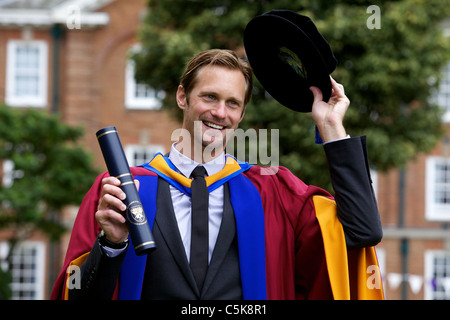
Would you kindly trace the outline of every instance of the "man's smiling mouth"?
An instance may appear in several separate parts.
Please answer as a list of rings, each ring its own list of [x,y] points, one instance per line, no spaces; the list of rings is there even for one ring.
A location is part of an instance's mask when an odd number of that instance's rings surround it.
[[[208,127],[214,129],[221,130],[225,128],[226,127],[222,126],[206,121],[203,121],[203,125],[204,124]]]

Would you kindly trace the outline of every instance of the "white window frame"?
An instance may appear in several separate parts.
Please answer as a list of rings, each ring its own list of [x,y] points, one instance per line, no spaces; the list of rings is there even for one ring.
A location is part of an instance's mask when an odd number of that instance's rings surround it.
[[[450,177],[446,177],[448,182],[443,183],[439,186],[436,181],[437,178],[436,165],[441,164],[445,164],[450,167],[450,158],[434,156],[429,156],[426,161],[426,186],[425,190],[426,194],[425,201],[425,215],[427,220],[434,221],[450,221],[450,203],[442,204],[436,203],[435,198],[436,192],[441,191],[446,192],[450,192]],[[438,190],[439,187],[443,190]]]
[[[43,300],[44,298],[45,261],[46,247],[44,243],[39,241],[23,241],[15,247],[12,259],[12,283],[10,284],[12,291],[12,300]],[[8,243],[2,242],[0,245],[0,253],[3,259],[8,249]],[[22,291],[29,292],[33,292],[32,296],[20,296]],[[34,256],[23,254],[28,252],[31,250],[35,250],[35,254]],[[28,268],[15,268],[14,265],[24,266],[28,266]],[[24,279],[28,279],[31,281],[20,281]]]
[[[135,75],[135,63],[132,59],[128,58],[126,63],[125,82],[125,106],[127,109],[154,110],[159,110],[162,106],[162,101],[165,96],[165,92],[161,90],[156,90],[150,87],[149,85],[136,82]],[[141,44],[136,44],[130,49],[130,53],[138,52],[141,48]],[[144,97],[136,95],[136,90],[142,90],[147,91],[147,96]]]
[[[443,75],[441,80],[439,84],[439,87],[435,95],[435,100],[438,105],[445,111],[443,115],[443,123],[450,123],[450,62],[443,68]]]
[[[137,166],[144,164],[148,162],[158,153],[164,154],[165,151],[163,145],[151,145],[133,144],[129,144],[125,146],[125,150],[126,157],[130,167]]]
[[[5,103],[10,106],[17,107],[45,107],[48,103],[47,99],[48,77],[48,45],[46,41],[38,40],[9,40],[7,44],[6,86],[5,99]],[[19,48],[24,47],[28,47],[30,46],[37,49],[39,53],[39,56],[37,61],[39,68],[36,74],[34,75],[38,77],[38,86],[36,95],[22,96],[16,93],[17,86],[16,79],[18,71],[16,67],[17,61],[17,57],[16,53]]]
[[[450,251],[438,250],[426,250],[425,253],[425,266],[424,270],[425,274],[424,291],[424,300],[450,300]],[[436,266],[434,261],[437,259],[444,259],[445,261],[444,265]],[[438,273],[438,276],[435,280],[435,273]],[[439,277],[439,275],[445,275],[445,277]],[[442,290],[434,290],[436,286],[436,289],[444,289]]]

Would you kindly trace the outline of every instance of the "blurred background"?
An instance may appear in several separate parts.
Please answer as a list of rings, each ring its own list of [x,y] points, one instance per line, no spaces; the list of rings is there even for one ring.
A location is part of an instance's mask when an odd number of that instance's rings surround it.
[[[227,0],[0,0],[0,178],[0,299],[48,299],[55,280],[60,272],[79,204],[97,175],[106,169],[95,135],[96,130],[112,125],[118,128],[130,165],[140,165],[150,160],[157,153],[170,151],[172,131],[180,127],[180,114],[175,102],[175,92],[186,62],[194,53],[211,48],[228,48],[245,57],[242,38],[245,26],[253,17],[273,9],[290,9],[310,17],[330,44],[339,63],[332,76],[344,86],[351,103],[344,125],[351,136],[366,135],[373,183],[383,224],[384,238],[377,248],[386,299],[450,299],[450,88],[450,0],[400,0],[396,1],[326,0]],[[315,144],[313,122],[309,114],[295,113],[279,105],[256,82],[252,102],[248,105],[242,129],[279,129],[279,164],[289,168],[306,183],[319,186],[333,192],[322,146]]]

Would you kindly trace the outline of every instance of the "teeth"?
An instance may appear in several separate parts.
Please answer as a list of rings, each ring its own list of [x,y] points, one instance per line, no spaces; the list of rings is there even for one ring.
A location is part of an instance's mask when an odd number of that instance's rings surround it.
[[[208,122],[204,122],[205,125],[214,129],[222,130],[225,127],[221,126]]]

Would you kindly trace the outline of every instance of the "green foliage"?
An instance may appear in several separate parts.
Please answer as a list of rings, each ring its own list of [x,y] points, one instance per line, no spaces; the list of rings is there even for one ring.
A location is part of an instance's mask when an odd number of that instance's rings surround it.
[[[11,160],[14,164],[14,177],[12,185],[0,185],[0,229],[8,228],[13,231],[12,243],[22,240],[38,229],[46,233],[53,240],[57,240],[65,229],[54,217],[63,206],[70,204],[79,204],[82,198],[88,189],[96,173],[91,167],[91,158],[81,147],[76,145],[76,140],[81,137],[83,131],[79,128],[72,128],[60,122],[56,116],[49,116],[46,112],[29,109],[18,109],[0,105],[0,160]]]
[[[332,1],[318,0],[280,0],[272,1],[256,0],[201,1],[163,0],[149,2],[149,12],[140,34],[144,50],[135,56],[138,79],[167,92],[165,107],[176,111],[175,91],[187,60],[195,53],[210,48],[242,49],[243,30],[252,17],[274,9],[290,9],[311,17],[332,48],[340,63],[332,76],[342,83],[351,102],[345,124],[348,133],[353,136],[367,134],[370,163],[380,171],[404,165],[418,153],[431,150],[443,134],[440,108],[431,102],[430,96],[439,83],[440,71],[450,58],[450,40],[443,35],[438,23],[450,16],[450,5],[448,0],[413,0],[379,1],[345,0]],[[331,189],[322,148],[314,143],[313,122],[308,114],[297,114],[280,106],[257,84],[252,101],[247,107],[246,116],[242,124],[242,128],[280,128],[280,164],[288,167],[306,182]],[[371,5],[378,5],[381,11],[381,29],[369,29],[366,22],[372,13],[366,10]]]
[[[427,152],[434,146],[443,133],[441,122],[442,110],[436,105],[430,103],[432,90],[436,89],[442,68],[450,59],[450,40],[443,37],[438,23],[450,16],[450,3],[446,1],[433,1],[406,0],[402,1],[387,1],[379,4],[381,11],[381,29],[370,30],[363,27],[369,15],[357,4],[340,4],[317,24],[329,40],[340,64],[333,76],[345,85],[346,91],[352,103],[348,114],[346,126],[352,135],[367,134],[372,163],[381,171],[404,165],[419,152]]]
[[[8,300],[10,299],[12,295],[12,291],[9,284],[10,284],[12,280],[12,276],[10,271],[8,270],[3,270],[0,266],[0,300]]]

